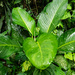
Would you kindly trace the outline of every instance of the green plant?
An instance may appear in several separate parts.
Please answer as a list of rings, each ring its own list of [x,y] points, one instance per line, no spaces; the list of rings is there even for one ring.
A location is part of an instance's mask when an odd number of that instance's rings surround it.
[[[63,1],[60,1],[58,0],[58,5],[56,5],[55,9],[52,11],[51,11],[54,7],[53,6],[57,1],[54,0],[53,2],[48,4],[44,9],[39,16],[38,22],[37,25],[40,29],[41,34],[40,35],[36,40],[36,41],[32,39],[34,38],[28,38],[25,40],[23,45],[25,53],[28,58],[33,65],[39,69],[45,69],[50,65],[54,58],[56,54],[57,50],[57,40],[54,35],[50,33],[58,24],[58,23],[65,11],[67,6],[67,0]],[[34,31],[35,27],[35,22],[33,18],[31,17],[30,16],[27,12],[20,8],[14,8],[12,12],[12,14],[13,22],[27,29],[32,35],[32,37],[35,36],[35,29]],[[58,12],[61,11],[60,13]]]
[[[26,10],[19,7],[15,8],[13,8],[12,13],[12,21],[13,19],[12,26],[10,30],[8,27],[9,31],[6,31],[0,34],[0,56],[1,60],[6,61],[6,63],[0,62],[0,66],[1,66],[0,70],[0,74],[5,75],[2,73],[4,69],[7,69],[6,71],[3,72],[5,73],[7,71],[7,74],[11,75],[10,74],[12,70],[11,68],[9,71],[9,67],[8,69],[6,67],[8,67],[9,66],[5,64],[12,64],[13,64],[12,62],[13,62],[15,63],[18,60],[20,60],[20,67],[22,67],[22,71],[23,73],[18,73],[18,75],[52,75],[65,75],[65,72],[63,70],[67,71],[66,75],[70,71],[68,70],[75,67],[74,60],[75,62],[75,53],[74,55],[75,49],[75,28],[73,28],[64,32],[63,31],[61,32],[57,29],[55,28],[61,26],[63,28],[62,20],[73,17],[74,19],[74,10],[72,16],[68,10],[71,10],[71,6],[70,5],[68,5],[68,1],[69,0],[53,0],[53,1],[49,3],[49,4],[45,6],[43,10],[38,16],[38,21],[36,25],[36,21],[31,17],[29,13],[25,11]],[[68,60],[66,60],[66,58],[70,58],[66,55],[61,55],[59,54],[64,54],[69,53],[70,51],[73,56],[71,61],[72,61],[74,65],[71,67],[72,64],[69,64]],[[29,36],[24,37],[24,35],[22,35],[19,29],[19,26],[16,26],[19,25],[24,28],[21,28],[25,30],[28,32]],[[19,67],[18,66],[16,67],[13,65],[13,70],[16,69],[16,71]],[[20,1],[22,0],[17,0],[13,3],[19,3],[19,1],[22,2]],[[7,35],[6,36],[7,32],[11,33],[11,36]],[[1,68],[5,65],[7,66],[2,69],[1,71]],[[0,20],[2,21],[4,18],[4,17]],[[67,17],[66,14],[69,14]],[[9,58],[11,61],[8,61]],[[57,64],[58,66],[54,65]],[[16,61],[14,62],[14,59]],[[29,70],[33,69],[32,70],[32,71]],[[11,32],[12,29],[12,34]],[[21,62],[22,59],[22,64]],[[67,4],[68,6],[67,8]],[[64,14],[65,12],[65,16]],[[15,25],[16,23],[17,25]],[[59,34],[60,32],[60,36]],[[17,62],[19,63],[19,61]],[[26,35],[26,32],[25,33]]]

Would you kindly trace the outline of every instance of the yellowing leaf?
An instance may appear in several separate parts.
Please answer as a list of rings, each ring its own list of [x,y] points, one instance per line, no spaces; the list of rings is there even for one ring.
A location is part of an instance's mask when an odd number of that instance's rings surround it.
[[[28,71],[31,65],[32,64],[28,61],[25,61],[22,65],[22,72]]]
[[[64,57],[70,60],[73,60],[73,57],[71,52],[67,54],[65,53]]]

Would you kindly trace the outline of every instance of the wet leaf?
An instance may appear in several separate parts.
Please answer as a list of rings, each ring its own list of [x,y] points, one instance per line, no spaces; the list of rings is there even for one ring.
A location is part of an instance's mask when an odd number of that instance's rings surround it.
[[[59,37],[58,42],[58,46],[59,44],[58,50],[69,52],[75,52],[75,28],[73,28],[69,30],[64,33]]]
[[[21,33],[21,28],[16,25],[13,25],[12,23],[12,28],[11,32],[12,30],[11,36],[14,40],[15,39],[21,43],[19,44],[23,44],[23,39],[24,41],[23,35]]]
[[[39,17],[38,22],[37,26],[38,25],[39,28],[40,26],[40,31],[45,33],[50,32],[57,27],[58,24],[60,20],[64,14],[64,13],[67,8],[67,4],[68,4],[67,0],[53,0],[53,2],[49,3],[40,14]]]
[[[34,34],[35,22],[34,20],[25,10],[18,7],[17,8],[13,8],[12,13],[12,18],[14,23],[19,25],[25,28],[33,35]]]
[[[51,64],[48,68],[44,70],[40,70],[35,68],[35,71],[34,69],[33,75],[65,75],[64,71],[59,67],[58,67],[53,64]]]
[[[25,39],[24,44],[23,43],[24,50],[26,55],[30,61],[36,68],[40,69],[44,69],[48,67],[52,62],[57,52],[57,41],[56,37],[52,34],[42,34],[38,39],[36,43],[32,38],[29,38]]]
[[[4,59],[8,57],[14,53],[15,52],[20,50],[20,48],[21,48],[19,43],[14,39],[12,39],[7,36],[0,36],[0,58],[4,58]]]
[[[57,55],[54,60],[54,61],[57,65],[65,70],[69,69],[68,68],[68,61],[65,59],[67,58],[65,58],[61,55]]]

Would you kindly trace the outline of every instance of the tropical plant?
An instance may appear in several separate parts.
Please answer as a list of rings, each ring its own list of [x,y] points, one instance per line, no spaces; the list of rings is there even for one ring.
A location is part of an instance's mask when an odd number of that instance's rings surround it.
[[[42,12],[38,15],[37,20],[39,21],[35,21],[27,11],[21,7],[17,7],[12,9],[12,17],[11,14],[8,7],[7,7],[10,14],[9,15],[7,11],[6,14],[6,23],[8,24],[7,29],[7,31],[2,32],[0,35],[0,67],[0,75],[5,75],[5,74],[9,75],[13,74],[13,75],[17,74],[15,75],[66,75],[70,74],[71,75],[75,74],[74,70],[75,68],[75,28],[74,28],[68,29],[70,30],[65,29],[63,24],[66,22],[68,24],[66,21],[67,20],[68,22],[72,22],[73,25],[75,21],[75,10],[72,10],[71,4],[68,3],[68,0],[53,0],[45,6]],[[23,0],[17,0],[13,3],[15,4],[19,3]],[[1,20],[1,24],[0,29],[2,28],[2,22],[4,19],[4,15]],[[69,28],[71,27],[71,24],[69,24],[68,27]],[[70,12],[71,10],[72,14],[71,16]],[[7,18],[10,17],[10,20]],[[60,31],[60,27],[62,28]],[[49,2],[48,0],[46,1]],[[71,1],[74,2],[73,0]]]

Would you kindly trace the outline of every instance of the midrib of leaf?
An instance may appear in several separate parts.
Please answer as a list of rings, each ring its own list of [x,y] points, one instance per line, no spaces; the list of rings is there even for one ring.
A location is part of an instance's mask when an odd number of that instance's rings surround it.
[[[37,42],[37,43],[39,47],[41,55],[41,59],[42,57],[42,53],[40,45],[38,41]]]
[[[18,8],[18,13],[21,18],[27,27],[31,34],[32,34],[32,33],[28,27],[24,20],[21,16],[19,12],[19,10]]]
[[[6,46],[10,47],[8,46],[13,47],[20,47],[16,45],[6,44],[0,44],[0,46]]]
[[[53,17],[48,29],[47,32],[48,33],[50,27],[54,18],[58,10],[62,4],[63,3],[62,1],[57,10],[57,11],[56,11],[54,16]],[[55,26],[54,25],[54,27],[55,27]]]
[[[58,49],[62,47],[75,42],[75,41],[71,41],[69,42],[64,44],[58,47]]]

